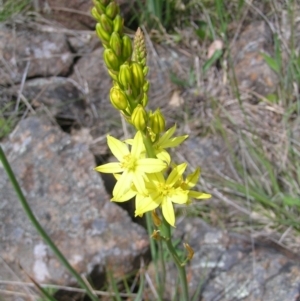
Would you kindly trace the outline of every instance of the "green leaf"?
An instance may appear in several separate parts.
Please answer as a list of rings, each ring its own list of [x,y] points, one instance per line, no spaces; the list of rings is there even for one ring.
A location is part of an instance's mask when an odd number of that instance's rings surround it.
[[[284,196],[283,199],[283,203],[288,206],[293,206],[300,207],[300,197],[296,198],[291,196]]]
[[[277,73],[280,73],[280,65],[277,60],[268,55],[264,53],[261,53],[261,54],[268,65],[271,69]]]
[[[215,51],[212,57],[205,62],[202,69],[204,73],[209,69],[211,68],[211,66],[215,64],[217,60],[221,57],[223,52],[221,52],[223,51],[219,49]]]

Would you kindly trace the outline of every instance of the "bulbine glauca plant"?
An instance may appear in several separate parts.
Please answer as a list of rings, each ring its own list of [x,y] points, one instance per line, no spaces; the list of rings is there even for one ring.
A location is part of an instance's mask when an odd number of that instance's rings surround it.
[[[168,152],[168,148],[175,148],[187,139],[187,135],[175,137],[176,125],[166,130],[165,125],[165,119],[159,108],[153,112],[147,109],[149,84],[146,78],[149,69],[146,62],[147,54],[144,36],[141,30],[137,30],[133,43],[129,37],[124,32],[123,20],[121,16],[119,7],[115,1],[107,0],[93,0],[92,16],[97,20],[96,31],[104,47],[103,58],[113,82],[110,92],[110,100],[113,106],[121,113],[125,120],[135,128],[136,133],[132,139],[121,141],[109,135],[107,137],[107,142],[111,151],[118,161],[101,165],[95,168],[96,171],[104,173],[113,173],[117,181],[114,187],[112,201],[119,202],[125,202],[135,197],[135,216],[141,216],[150,211],[155,229],[152,238],[165,242],[178,268],[181,282],[182,300],[189,300],[184,264],[193,257],[193,250],[188,244],[184,244],[187,251],[187,260],[181,261],[175,250],[171,240],[171,227],[175,227],[175,214],[173,204],[189,204],[194,199],[207,199],[212,195],[194,190],[200,175],[199,168],[187,176],[183,176],[187,168],[187,163],[175,164]]]

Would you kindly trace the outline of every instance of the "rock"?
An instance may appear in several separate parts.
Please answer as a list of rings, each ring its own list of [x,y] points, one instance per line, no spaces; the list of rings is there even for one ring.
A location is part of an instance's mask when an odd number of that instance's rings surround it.
[[[129,273],[139,267],[139,258],[147,255],[149,243],[145,230],[136,224],[132,223],[127,213],[118,206],[110,202],[99,174],[93,170],[95,163],[93,156],[85,144],[72,141],[71,137],[49,122],[45,117],[30,117],[21,121],[5,143],[3,143],[4,150],[31,208],[39,221],[55,243],[78,272],[90,276],[95,283],[99,282],[99,276],[105,268],[113,270],[116,277]],[[24,274],[20,270],[18,262],[25,271],[39,282],[66,285],[73,285],[74,281],[55,257],[39,236],[27,218],[7,177],[2,166],[0,166],[0,197],[1,201],[0,220],[0,252],[2,260],[0,264],[0,279],[9,280],[24,279]],[[8,264],[14,271],[14,276],[7,268]],[[18,291],[15,287],[12,291]]]
[[[102,57],[103,52],[103,48],[99,48],[87,55],[80,58],[74,67],[74,71],[70,78],[76,82],[80,83],[85,88],[87,105],[93,108],[94,118],[92,134],[96,139],[109,133],[114,136],[122,136],[123,134],[120,115],[116,109],[111,104],[109,97],[109,92],[113,84],[111,79],[109,76]],[[107,154],[106,139],[100,139],[98,144],[92,149],[95,154]]]
[[[190,263],[186,268],[189,286],[189,290],[191,295],[200,287],[199,295],[196,300],[210,301],[221,300],[244,300],[271,301],[296,300],[298,293],[300,277],[300,271],[299,256],[289,252],[282,253],[280,248],[275,249],[275,245],[271,245],[266,242],[255,241],[253,249],[249,238],[236,234],[216,229],[206,224],[199,218],[189,218],[178,224],[175,233],[175,238],[182,238],[183,242],[188,242],[195,252],[194,257]],[[168,296],[172,296],[178,280],[175,275],[176,271],[172,264],[168,264],[169,271],[166,285]]]
[[[16,83],[20,83],[23,75],[25,73],[27,79],[34,77],[45,77],[63,75],[61,76],[67,75],[73,62],[73,56],[69,48],[64,34],[57,32],[37,32],[36,30],[28,29],[21,29],[17,28],[16,31],[7,27],[2,26],[0,33],[0,52],[3,58],[0,62],[0,85],[10,85]]]
[[[240,88],[252,90],[261,95],[265,96],[276,91],[278,81],[278,77],[265,61],[261,53],[264,53],[270,56],[273,55],[272,33],[266,22],[260,21],[251,23],[241,34],[238,40],[233,45],[231,55],[234,61],[234,68],[236,77]]]
[[[61,24],[64,27],[71,29],[93,29],[96,23],[92,17],[90,11],[93,6],[92,1],[75,0],[71,1],[65,0],[39,0],[39,8],[45,17],[49,19],[54,20]],[[130,1],[120,0],[117,1],[121,8],[121,12],[126,15],[131,9],[135,1]]]

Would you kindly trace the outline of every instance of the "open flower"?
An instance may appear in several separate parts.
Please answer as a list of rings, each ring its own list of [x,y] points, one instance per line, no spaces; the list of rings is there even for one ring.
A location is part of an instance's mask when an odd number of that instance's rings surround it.
[[[172,137],[176,129],[176,124],[168,130],[159,138],[157,142],[155,142],[153,146],[156,156],[161,159],[165,161],[169,164],[170,164],[171,159],[169,153],[164,149],[168,148],[172,148],[175,147],[179,145],[185,140],[189,137],[186,135],[176,137]]]
[[[177,182],[177,186],[181,187],[184,190],[188,191],[188,200],[187,204],[191,203],[191,198],[200,199],[206,199],[211,198],[211,194],[206,193],[193,190],[190,190],[194,187],[195,187],[199,179],[200,175],[200,170],[198,167],[194,172],[188,175],[184,181],[183,177]]]
[[[160,172],[147,175],[148,181],[145,182],[146,188],[146,193],[137,193],[136,198],[136,208],[135,215],[141,215],[149,211],[153,210],[159,206],[161,206],[163,215],[166,220],[170,225],[175,226],[175,215],[173,205],[173,203],[181,204],[185,204],[188,200],[188,190],[184,190],[179,186],[176,187],[175,185],[181,177],[188,164],[184,163],[175,167],[169,175],[166,180],[161,172]]]
[[[166,163],[159,159],[146,158],[143,153],[144,147],[142,133],[138,131],[135,136],[132,143],[131,152],[130,152],[127,144],[109,135],[107,137],[108,146],[113,154],[120,162],[107,163],[96,167],[95,170],[104,173],[122,173],[117,182],[113,190],[113,200],[118,201],[117,199],[124,200],[123,195],[129,191],[133,182],[137,190],[141,193],[145,191],[145,186],[144,179],[146,173],[156,173],[161,171],[167,167]]]

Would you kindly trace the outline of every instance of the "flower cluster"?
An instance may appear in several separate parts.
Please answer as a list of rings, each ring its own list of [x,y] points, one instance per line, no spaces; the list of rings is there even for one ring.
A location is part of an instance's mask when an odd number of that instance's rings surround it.
[[[113,173],[117,180],[113,193],[112,201],[123,202],[135,197],[136,207],[135,214],[140,216],[147,212],[160,207],[164,218],[170,225],[175,226],[175,216],[173,204],[189,204],[192,198],[199,199],[211,198],[211,195],[193,190],[200,176],[200,172],[198,168],[184,179],[183,175],[187,167],[186,163],[176,165],[172,162],[170,154],[166,149],[176,147],[187,139],[187,135],[173,137],[177,126],[173,126],[165,132],[166,121],[160,109],[153,111],[147,110],[149,83],[146,78],[148,71],[148,67],[146,63],[147,53],[143,33],[139,28],[136,33],[133,44],[128,36],[124,32],[123,20],[120,15],[119,7],[114,0],[93,0],[94,4],[92,15],[97,20],[96,31],[104,47],[103,58],[109,74],[113,81],[113,85],[110,91],[110,100],[112,104],[124,117],[126,121],[134,126],[137,132],[134,138],[123,142],[109,135],[107,137],[108,146],[119,162],[109,163],[96,167],[95,170],[104,173]]]

